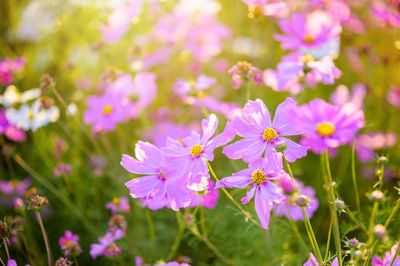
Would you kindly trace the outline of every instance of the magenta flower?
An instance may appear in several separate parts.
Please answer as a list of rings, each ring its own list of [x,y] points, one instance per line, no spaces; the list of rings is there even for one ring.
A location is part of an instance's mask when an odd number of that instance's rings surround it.
[[[389,90],[386,98],[389,103],[398,108],[400,108],[400,87],[396,86],[392,86]]]
[[[168,163],[171,165],[180,166],[175,168],[180,171],[181,175],[189,178],[189,184],[193,182],[198,178],[206,174],[208,175],[208,168],[205,160],[213,161],[214,157],[213,153],[216,148],[221,146],[232,140],[233,136],[230,130],[227,130],[220,134],[212,138],[218,126],[218,118],[213,113],[207,117],[209,118],[202,120],[202,136],[193,130],[191,135],[185,138],[180,142],[169,138],[169,145],[163,148],[163,152],[166,154]],[[226,126],[229,127],[229,122]]]
[[[129,29],[132,23],[133,18],[139,15],[142,9],[142,0],[130,0],[128,5],[118,7],[112,12],[107,21],[107,24],[100,27],[100,31],[103,37],[104,42],[108,44],[114,43],[120,40],[125,34]]]
[[[365,85],[361,83],[357,83],[355,84],[354,84],[350,93],[349,89],[344,85],[339,85],[336,89],[330,96],[330,102],[338,106],[342,106],[346,104],[351,104],[356,110],[361,109],[363,109],[363,101],[367,91],[367,89]]]
[[[393,9],[390,9],[383,4],[381,5],[371,6],[370,8],[370,12],[377,18],[386,24],[387,24],[393,27],[399,28],[400,26],[400,15],[397,10]]]
[[[301,78],[305,78],[305,83],[310,87],[314,87],[317,83],[321,82],[325,84],[333,84],[335,79],[339,78],[341,75],[341,71],[336,68],[331,57],[330,56],[326,56],[316,61],[313,56],[309,54],[304,55],[300,53],[291,53],[282,58],[282,61],[278,64],[276,73],[277,85],[278,90],[293,90],[291,86],[295,85],[297,87],[296,83],[299,83]],[[297,91],[301,91],[298,88]]]
[[[119,212],[123,212],[128,213],[130,212],[130,207],[128,198],[124,197],[119,198],[115,197],[112,201],[106,204],[106,208],[110,210],[113,215]]]
[[[318,266],[320,265],[315,257],[312,253],[310,253],[310,257],[309,258],[306,262],[306,263],[303,264],[303,266]],[[331,266],[337,266],[339,265],[338,262],[337,258],[336,258],[332,261]]]
[[[271,118],[268,109],[260,98],[255,101],[250,101],[244,106],[243,111],[244,119],[236,118],[232,121],[232,127],[242,139],[225,147],[222,152],[231,159],[241,159],[249,163],[257,160],[265,154],[265,159],[271,169],[278,170],[282,168],[282,157],[280,152],[276,152],[274,147],[277,143],[282,141],[286,143],[287,147],[284,151],[285,158],[290,162],[294,162],[297,159],[305,156],[307,152],[307,148],[285,137],[301,134],[298,130],[293,127],[286,115],[297,105],[295,101],[289,97],[277,107],[273,122],[271,122]]]
[[[321,47],[326,42],[332,39],[338,38],[341,32],[341,28],[340,24],[333,21],[328,21],[325,17],[315,16],[311,13],[306,16],[300,13],[296,13],[288,20],[282,19],[279,23],[281,30],[287,35],[277,34],[273,36],[282,43],[282,48],[288,50],[307,49],[315,47]]]
[[[15,179],[10,181],[6,181],[0,180],[0,191],[5,194],[7,195],[11,195],[24,196],[24,195],[31,183],[30,179],[28,178],[25,179],[20,181]]]
[[[215,207],[218,201],[219,195],[219,191],[215,189],[214,188],[214,182],[207,178],[204,178],[206,183],[205,187],[206,188],[201,191],[194,192],[192,196],[191,202],[189,207],[195,207],[199,205],[199,203],[201,207],[211,208],[210,209],[216,208]]]
[[[0,62],[0,85],[7,85],[13,82],[14,78],[14,74],[21,72],[25,65],[25,61],[26,61],[24,57],[20,57],[15,59],[7,58],[3,58]]]
[[[137,160],[125,154],[122,156],[121,165],[129,172],[143,176],[135,178],[125,183],[126,187],[129,189],[130,193],[133,198],[140,198],[148,202],[156,202],[157,206],[169,206],[174,210],[189,206],[190,202],[190,191],[186,188],[181,176],[177,174],[177,170],[173,165],[166,163],[165,156],[163,152],[155,146],[147,142],[139,141],[135,147],[135,153]]]
[[[278,203],[275,210],[275,214],[278,216],[284,216],[289,219],[298,220],[303,220],[304,218],[302,208],[296,204],[296,200],[298,196],[303,195],[308,197],[309,202],[305,209],[308,217],[311,218],[317,209],[319,204],[317,199],[315,196],[315,192],[313,188],[309,187],[304,187],[301,181],[296,179],[296,184],[293,184],[294,188],[292,191],[285,191],[285,187],[283,186],[281,181],[285,180],[293,183],[293,181],[287,174],[286,176],[282,176],[279,183],[281,184],[282,188],[285,193],[285,197]]]
[[[362,110],[356,110],[351,106],[347,105],[343,106],[335,106],[326,102],[321,99],[317,99],[298,107],[292,111],[290,116],[295,127],[303,132],[303,138],[301,142],[304,145],[310,146],[313,152],[318,154],[323,152],[330,148],[336,148],[341,145],[351,143],[355,135],[364,125],[364,114]]]
[[[59,163],[53,170],[53,173],[54,177],[59,177],[63,175],[67,175],[71,173],[72,171],[72,166],[68,164],[63,163]]]
[[[266,16],[274,16],[286,7],[286,3],[284,1],[278,0],[242,0],[244,3],[248,5],[250,10],[254,15],[258,15],[258,13],[262,13]]]
[[[253,163],[248,168],[236,173],[229,177],[224,178],[217,182],[215,188],[217,189],[222,187],[233,188],[235,187],[243,189],[250,185],[251,185],[250,191],[247,192],[246,196],[241,199],[242,203],[247,204],[255,196],[255,208],[260,221],[263,228],[268,229],[269,227],[269,222],[270,212],[275,204],[284,197],[281,188],[271,181],[277,180],[283,175],[288,175],[282,170],[276,173],[277,172],[270,171],[265,161],[260,159]]]
[[[361,162],[373,161],[376,157],[374,150],[379,150],[392,147],[397,143],[397,135],[392,132],[384,134],[384,133],[378,131],[376,132],[371,132],[365,133],[355,137],[355,150],[357,155]]]
[[[239,61],[239,62],[229,69],[228,72],[231,75],[234,86],[235,89],[239,89],[244,82],[248,82],[252,80],[258,85],[263,85],[263,71],[258,68],[253,66],[249,63],[244,61]]]
[[[121,248],[117,246],[114,242],[117,240],[122,238],[125,234],[125,232],[121,230],[116,230],[115,232],[111,233],[112,232],[107,232],[105,236],[98,239],[100,243],[96,244],[91,244],[90,247],[90,252],[89,252],[92,258],[95,259],[99,256],[112,256],[114,257],[121,253]]]
[[[181,125],[175,124],[171,122],[165,121],[166,122],[162,122],[156,123],[152,129],[148,131],[148,137],[151,138],[153,143],[158,147],[164,147],[167,143],[167,138],[169,137],[175,139],[182,139],[190,135],[192,129],[188,126]]]
[[[75,256],[79,255],[82,251],[80,246],[79,243],[79,236],[72,233],[71,231],[67,230],[64,236],[59,239],[59,244],[61,248],[64,255],[65,256]]]
[[[372,266],[388,266],[392,265],[396,266],[400,266],[400,256],[395,256],[397,250],[399,245],[398,241],[395,245],[393,245],[390,252],[386,252],[383,257],[383,259],[380,258],[375,255],[372,259],[371,262]]]
[[[83,119],[86,124],[93,124],[93,131],[113,131],[118,123],[125,121],[127,117],[132,117],[132,113],[135,109],[134,105],[126,99],[114,94],[107,93],[102,96],[92,96],[88,97],[87,102],[89,108],[85,111]]]
[[[0,134],[4,134],[8,139],[13,141],[20,142],[25,141],[26,137],[26,135],[25,131],[10,123],[10,122],[7,118],[3,109],[0,109]]]

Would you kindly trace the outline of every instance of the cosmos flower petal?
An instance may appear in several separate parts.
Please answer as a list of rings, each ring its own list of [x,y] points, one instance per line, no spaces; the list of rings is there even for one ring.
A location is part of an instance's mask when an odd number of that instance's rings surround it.
[[[265,128],[271,127],[271,120],[269,111],[262,100],[260,99],[256,99],[255,101],[249,100],[247,104],[244,106],[243,110],[243,114],[246,120],[253,124],[257,125],[258,126],[262,129],[267,129]]]
[[[234,176],[226,177],[222,179],[216,183],[215,188],[216,189],[223,187],[232,188],[245,188],[252,182],[252,178],[250,176],[232,175]]]
[[[210,114],[207,119],[203,119],[202,122],[202,126],[203,134],[201,140],[201,144],[204,145],[214,134],[218,126],[218,119],[216,115],[214,114]]]
[[[265,229],[269,229],[269,224],[270,212],[272,208],[272,205],[267,198],[266,199],[259,189],[256,193],[255,198],[255,209],[260,221],[263,228]]]
[[[285,157],[289,162],[293,162],[300,158],[305,157],[307,154],[308,147],[298,144],[290,139],[282,138],[287,143],[287,147],[285,151],[284,152]]]
[[[241,199],[241,201],[243,204],[247,204],[254,196],[255,193],[257,189],[257,185],[255,184],[253,184],[250,190],[251,191],[247,191],[246,196]]]
[[[132,197],[136,198],[140,198],[149,196],[156,188],[160,186],[163,182],[158,175],[152,175],[148,176],[145,176],[133,179],[125,183],[125,185],[129,190]]]

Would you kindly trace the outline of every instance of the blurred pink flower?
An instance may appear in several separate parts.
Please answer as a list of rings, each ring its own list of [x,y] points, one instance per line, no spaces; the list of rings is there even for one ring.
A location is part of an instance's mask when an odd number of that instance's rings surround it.
[[[351,94],[347,86],[343,85],[339,85],[335,90],[330,96],[330,102],[334,104],[334,105],[341,106],[348,104],[352,106],[356,110],[362,110],[363,108],[363,101],[365,96],[367,92],[367,88],[365,84],[361,83],[357,83],[352,86]]]
[[[282,43],[282,48],[287,50],[306,49],[316,47],[320,47],[325,43],[333,39],[338,38],[342,30],[340,24],[332,19],[328,14],[321,11],[315,11],[306,15],[299,13],[294,13],[289,20],[281,19],[279,23],[281,30],[287,35],[279,34],[275,34],[274,37]]]
[[[388,102],[394,106],[398,108],[400,108],[400,87],[398,86],[392,86],[389,90],[386,97]]]
[[[114,43],[120,40],[125,34],[129,29],[132,23],[132,19],[140,14],[142,7],[142,0],[130,0],[128,4],[123,6],[118,7],[112,12],[107,21],[106,25],[102,25],[100,28],[100,31],[103,37],[104,42],[108,44]]]
[[[15,59],[9,58],[3,58],[0,62],[0,85],[7,85],[13,82],[14,78],[14,74],[21,71],[24,67],[26,61],[24,57],[20,57]]]
[[[71,231],[67,230],[64,236],[59,238],[59,244],[61,248],[64,255],[65,256],[76,256],[78,255],[82,252],[81,248],[79,244],[79,236],[72,233]]]
[[[92,258],[95,259],[99,256],[114,256],[114,257],[121,253],[121,248],[117,246],[114,242],[115,241],[124,237],[125,233],[123,230],[117,230],[114,232],[107,232],[105,236],[98,239],[100,243],[96,244],[91,244],[90,247],[90,252],[89,252]]]
[[[249,63],[244,61],[240,61],[237,63],[228,70],[228,72],[231,76],[234,86],[235,89],[239,89],[243,83],[250,82],[248,81],[252,80],[258,85],[263,85],[263,72],[258,68],[253,66]]]
[[[7,118],[3,109],[0,109],[0,134],[3,134],[10,140],[18,142],[21,142],[26,140],[26,135],[25,131],[10,123],[10,122]]]
[[[372,259],[371,262],[372,266],[391,266],[389,265],[399,266],[400,264],[400,256],[396,256],[396,252],[399,246],[399,245],[398,241],[397,243],[393,245],[390,251],[385,253],[382,259],[375,255]]]
[[[123,212],[128,213],[130,212],[130,207],[128,198],[124,197],[119,198],[115,197],[112,201],[106,204],[106,208],[110,210],[113,215],[119,212]]]
[[[219,195],[219,191],[215,189],[214,188],[214,182],[206,178],[207,185],[206,189],[202,191],[198,191],[193,193],[190,205],[190,207],[195,207],[199,205],[199,203],[201,207],[211,208],[210,209],[216,208],[215,207],[218,201]]]

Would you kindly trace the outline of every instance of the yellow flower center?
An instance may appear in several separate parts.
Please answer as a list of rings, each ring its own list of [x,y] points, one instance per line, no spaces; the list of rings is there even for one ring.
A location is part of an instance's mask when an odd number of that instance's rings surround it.
[[[317,133],[325,137],[325,136],[329,136],[333,135],[335,131],[335,127],[333,123],[329,122],[321,122],[323,123],[319,123],[316,128]]]
[[[255,17],[257,17],[263,14],[263,10],[261,6],[253,5],[251,6],[249,6],[249,10],[248,17],[251,19]]]
[[[203,150],[203,146],[201,145],[193,145],[192,150],[191,148],[191,152],[190,152],[193,157],[197,157],[197,156],[201,155],[201,154]]]
[[[120,202],[119,198],[115,197],[114,199],[113,197],[112,203],[115,205],[119,205],[120,203]]]
[[[28,113],[28,119],[33,120],[34,119],[34,115],[32,111],[30,110]]]
[[[104,115],[106,115],[110,114],[113,110],[113,106],[109,105],[105,105],[103,108],[103,110],[102,110]]]
[[[303,63],[307,63],[310,62],[315,61],[314,57],[310,54],[307,54],[302,57],[302,61]]]
[[[251,67],[251,64],[247,63],[249,62],[244,61],[240,61],[240,63],[239,61],[237,65],[238,67],[238,71],[239,75],[243,75],[241,76],[248,75],[246,74],[250,71]]]
[[[252,172],[252,176],[253,182],[259,185],[267,179],[265,174],[263,170],[261,169],[257,169]]]
[[[264,130],[263,137],[265,139],[268,141],[274,140],[277,136],[277,132],[272,128],[268,128]]]
[[[309,35],[306,35],[304,38],[304,42],[309,43],[313,43],[315,41],[313,37]]]

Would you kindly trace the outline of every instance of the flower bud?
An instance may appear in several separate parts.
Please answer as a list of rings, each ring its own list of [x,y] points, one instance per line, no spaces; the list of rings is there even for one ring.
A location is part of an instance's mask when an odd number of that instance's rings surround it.
[[[337,199],[336,202],[336,206],[341,210],[345,208],[345,204],[344,201]]]
[[[286,194],[290,194],[294,192],[296,188],[295,187],[294,181],[290,178],[286,176],[284,176],[279,179],[279,183],[282,189]]]
[[[282,140],[277,142],[276,142],[274,146],[275,151],[280,152],[284,152],[286,149],[288,145],[286,141]]]
[[[300,207],[304,207],[308,206],[309,202],[309,200],[308,196],[304,195],[299,195],[301,196],[297,197],[296,201],[297,205],[302,206]]]
[[[377,159],[377,163],[382,164],[387,164],[388,162],[388,158],[384,156],[379,156]]]
[[[356,238],[353,238],[349,240],[348,243],[349,245],[354,247],[358,246],[359,242]]]
[[[374,200],[379,201],[383,199],[384,197],[384,193],[382,191],[378,190],[374,190],[371,194],[371,196]]]
[[[381,238],[385,238],[387,234],[386,229],[382,224],[377,224],[374,229],[374,232],[377,237],[383,239]]]
[[[47,198],[39,195],[34,195],[30,200],[28,207],[29,210],[37,211],[38,212],[42,211],[45,206],[49,205]]]

